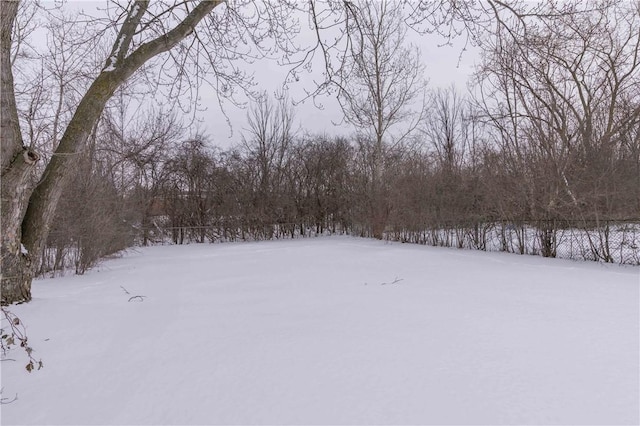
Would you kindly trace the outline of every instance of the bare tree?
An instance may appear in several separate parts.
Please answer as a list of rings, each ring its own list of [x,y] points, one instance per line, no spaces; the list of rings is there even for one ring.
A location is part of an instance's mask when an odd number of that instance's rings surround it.
[[[482,80],[481,101],[487,117],[495,129],[505,172],[501,179],[509,189],[504,189],[501,203],[511,217],[523,217],[536,221],[542,253],[547,256],[556,256],[556,235],[560,220],[580,220],[585,227],[608,228],[600,219],[636,215],[628,206],[638,203],[628,200],[638,194],[628,186],[634,173],[630,162],[624,159],[630,130],[640,126],[640,103],[638,99],[640,83],[640,11],[637,4],[625,1],[609,0],[601,2],[566,2],[559,11],[554,3],[543,3],[544,16],[523,16],[512,26],[498,26],[490,44],[486,43],[483,63],[479,73]]]
[[[21,27],[16,22],[19,2],[4,2],[1,11],[1,74],[2,182],[2,303],[8,303],[30,299],[32,272],[29,253],[41,252],[54,216],[57,204],[66,183],[70,180],[78,152],[83,149],[107,102],[118,88],[144,66],[158,63],[154,60],[161,54],[165,61],[173,61],[173,67],[159,67],[158,82],[171,78],[170,91],[180,94],[206,80],[214,84],[221,96],[233,96],[233,86],[246,82],[246,76],[236,71],[230,60],[248,55],[248,50],[242,48],[243,40],[250,40],[255,44],[264,43],[268,36],[272,42],[264,51],[278,47],[288,52],[291,48],[287,34],[293,24],[286,18],[291,5],[251,2],[228,6],[222,1],[152,2],[140,0],[123,6],[115,2],[100,35],[110,34],[109,28],[118,28],[115,40],[103,64],[82,96],[39,183],[34,187],[30,176],[41,155],[33,149],[25,146],[18,118],[11,61],[13,29]],[[171,50],[180,45],[181,49]]]
[[[408,28],[404,25],[401,5],[390,1],[348,3],[348,23],[351,39],[340,74],[338,96],[346,121],[354,125],[360,134],[359,139],[366,145],[367,157],[371,164],[371,221],[374,237],[381,238],[390,209],[384,188],[383,175],[386,157],[390,156],[388,151],[400,148],[421,117],[423,89],[425,85],[418,47],[407,45],[405,36]]]
[[[179,144],[179,148],[167,162],[166,166],[167,178],[164,184],[164,200],[167,206],[172,229],[174,242],[182,243],[185,237],[192,238],[201,243],[205,241],[207,229],[212,223],[216,215],[214,200],[215,193],[212,178],[215,167],[215,158],[205,135],[197,135]]]
[[[264,92],[252,106],[247,115],[248,127],[243,135],[243,146],[247,153],[247,160],[254,164],[256,182],[254,203],[255,213],[259,220],[270,222],[265,224],[270,225],[279,220],[277,212],[280,208],[278,202],[282,195],[283,186],[291,150],[295,134],[293,108],[287,96],[279,96],[275,104]]]
[[[405,137],[415,126],[421,112],[421,96],[425,87],[424,68],[421,63],[419,50],[416,46],[408,45],[406,39],[407,27],[403,25],[402,9],[391,1],[372,2],[362,2],[350,5],[348,9],[351,16],[351,43],[345,55],[345,66],[340,70],[342,83],[339,83],[339,98],[346,120],[373,140],[379,150],[385,142],[391,145],[402,143]],[[405,126],[398,130],[401,125]]]
[[[288,176],[290,190],[289,194],[294,200],[297,212],[297,220],[301,223],[315,228],[315,232],[321,234],[328,228],[332,232],[348,229],[350,221],[350,210],[353,204],[351,179],[353,162],[353,148],[345,138],[330,138],[324,135],[314,135],[305,138],[295,147],[293,165]],[[305,233],[303,228],[301,234]]]
[[[519,28],[499,28],[493,48],[486,51],[482,73],[484,85],[484,107],[491,121],[500,132],[504,150],[523,184],[528,186],[529,214],[538,217],[581,214],[592,208],[592,213],[612,211],[602,204],[614,188],[605,188],[616,173],[616,156],[623,144],[625,131],[640,125],[640,104],[637,100],[640,86],[640,14],[637,5],[623,1],[598,2],[598,8],[576,4],[571,12],[548,16],[543,21],[537,18],[525,19]]]
[[[446,89],[439,88],[429,94],[429,111],[421,127],[421,132],[429,147],[434,153],[441,168],[450,174],[461,169],[468,147],[471,143],[467,129],[467,125],[471,117],[468,104],[456,88],[452,86]]]

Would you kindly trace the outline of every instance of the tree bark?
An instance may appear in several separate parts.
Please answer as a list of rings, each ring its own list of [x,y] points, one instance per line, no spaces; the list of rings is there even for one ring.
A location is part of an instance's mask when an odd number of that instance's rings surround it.
[[[2,305],[18,301],[30,301],[30,285],[32,276],[30,267],[31,261],[30,255],[21,244],[21,225],[32,188],[32,178],[33,166],[38,160],[38,154],[24,146],[20,130],[13,83],[13,76],[11,66],[11,43],[12,31],[18,9],[18,2],[3,2],[0,12],[0,91],[1,97],[0,101],[1,173],[1,202],[0,207],[2,232],[0,253],[1,259],[1,284],[2,294],[1,301]]]
[[[30,253],[37,254],[43,251],[49,231],[62,190],[73,174],[78,153],[83,149],[106,104],[117,88],[136,72],[141,66],[156,55],[168,51],[193,32],[198,23],[223,1],[203,0],[179,23],[170,31],[141,45],[127,56],[133,37],[148,6],[150,1],[136,1],[130,8],[103,69],[84,95],[62,137],[59,145],[46,168],[42,179],[34,189],[30,185],[30,173],[39,155],[22,146],[10,61],[11,43],[11,32],[18,8],[18,2],[3,2],[2,7],[2,225],[2,304],[31,300],[30,292],[32,276]]]

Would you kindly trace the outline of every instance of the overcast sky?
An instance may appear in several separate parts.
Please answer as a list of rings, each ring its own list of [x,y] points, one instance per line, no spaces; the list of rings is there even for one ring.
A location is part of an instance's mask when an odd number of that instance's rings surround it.
[[[436,35],[419,35],[410,30],[407,34],[407,44],[412,43],[420,48],[429,88],[444,87],[454,84],[461,90],[466,90],[466,84],[478,55],[472,47],[463,52],[463,40],[454,40],[452,45],[443,46],[445,40]],[[211,87],[203,87],[201,91],[200,108],[206,110],[197,114],[200,123],[196,126],[198,130],[206,132],[216,145],[225,148],[240,141],[240,137],[246,125],[247,108],[239,108],[228,102],[224,104],[225,112],[230,121],[231,127],[221,112],[215,92]],[[322,104],[322,109],[317,108],[311,99],[295,106],[296,126],[313,133],[348,134],[351,130],[346,126],[335,126],[343,119],[336,98],[325,96],[316,98],[316,104]],[[281,89],[289,68],[280,66],[274,61],[265,60],[251,66],[245,65],[254,73],[258,89],[273,93]],[[298,101],[304,98],[306,89],[313,90],[313,79],[322,80],[321,69],[314,70],[310,75],[303,75],[300,82],[289,85],[289,95],[292,100]],[[88,1],[72,0],[67,3],[65,7],[81,9],[91,15],[96,14],[98,8],[103,9],[106,1]],[[302,25],[300,37],[314,37],[309,29]]]
[[[466,91],[466,85],[478,56],[475,50],[469,46],[464,52],[464,43],[460,40],[454,41],[453,46],[442,46],[444,40],[438,35],[419,35],[409,31],[407,42],[420,47],[422,60],[425,65],[425,76],[429,82],[428,87],[433,88],[454,85],[462,91]],[[230,104],[224,107],[233,127],[233,136],[224,118],[220,113],[215,94],[210,88],[203,89],[202,105],[209,110],[199,115],[204,119],[203,126],[219,146],[227,146],[238,140],[243,129],[246,125],[246,109],[237,108]],[[313,133],[346,134],[351,131],[347,126],[337,126],[332,123],[341,123],[342,115],[338,103],[334,97],[323,96],[316,99],[316,103],[322,104],[322,109],[317,108],[311,99],[295,106],[296,121],[306,130]],[[254,74],[259,87],[271,93],[281,89],[288,70],[271,61],[264,61],[259,64],[259,71]],[[289,95],[294,100],[304,99],[306,89],[312,89],[312,78],[322,80],[320,68],[300,82],[289,85]]]

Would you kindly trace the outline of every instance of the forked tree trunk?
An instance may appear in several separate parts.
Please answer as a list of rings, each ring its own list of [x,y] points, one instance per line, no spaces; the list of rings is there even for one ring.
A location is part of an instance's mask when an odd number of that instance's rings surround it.
[[[0,252],[1,260],[1,279],[2,283],[1,304],[6,304],[18,301],[28,301],[31,297],[30,290],[32,277],[30,255],[22,245],[22,221],[32,189],[32,178],[33,166],[38,160],[38,155],[24,146],[20,130],[16,105],[11,68],[11,42],[12,30],[18,9],[18,2],[3,2],[0,12],[0,100],[1,174],[1,202],[0,207],[1,231],[2,235]]]
[[[31,300],[30,292],[33,273],[30,253],[37,255],[43,251],[48,234],[63,187],[72,176],[76,161],[76,153],[81,151],[108,101],[118,87],[151,58],[171,49],[191,33],[201,20],[223,1],[204,0],[196,5],[184,19],[171,30],[141,45],[128,55],[132,40],[147,9],[149,1],[138,0],[130,6],[129,12],[122,25],[104,68],[85,93],[65,131],[55,152],[45,170],[41,181],[33,189],[31,173],[39,155],[23,146],[16,105],[11,66],[11,44],[12,28],[17,15],[18,1],[3,1],[1,9],[1,114],[0,119],[2,128],[1,141],[2,198],[1,202],[2,236],[2,275],[1,279],[2,303],[6,304]]]

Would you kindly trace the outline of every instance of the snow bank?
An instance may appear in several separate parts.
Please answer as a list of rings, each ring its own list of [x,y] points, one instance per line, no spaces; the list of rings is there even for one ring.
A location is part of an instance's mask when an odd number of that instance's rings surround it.
[[[107,262],[87,275],[36,281],[31,304],[12,307],[28,326],[30,341],[46,368],[28,375],[16,351],[2,365],[2,385],[6,396],[18,395],[18,400],[2,407],[2,424],[572,424],[626,424],[639,422],[639,268],[389,243],[343,237],[270,242],[150,247]]]

